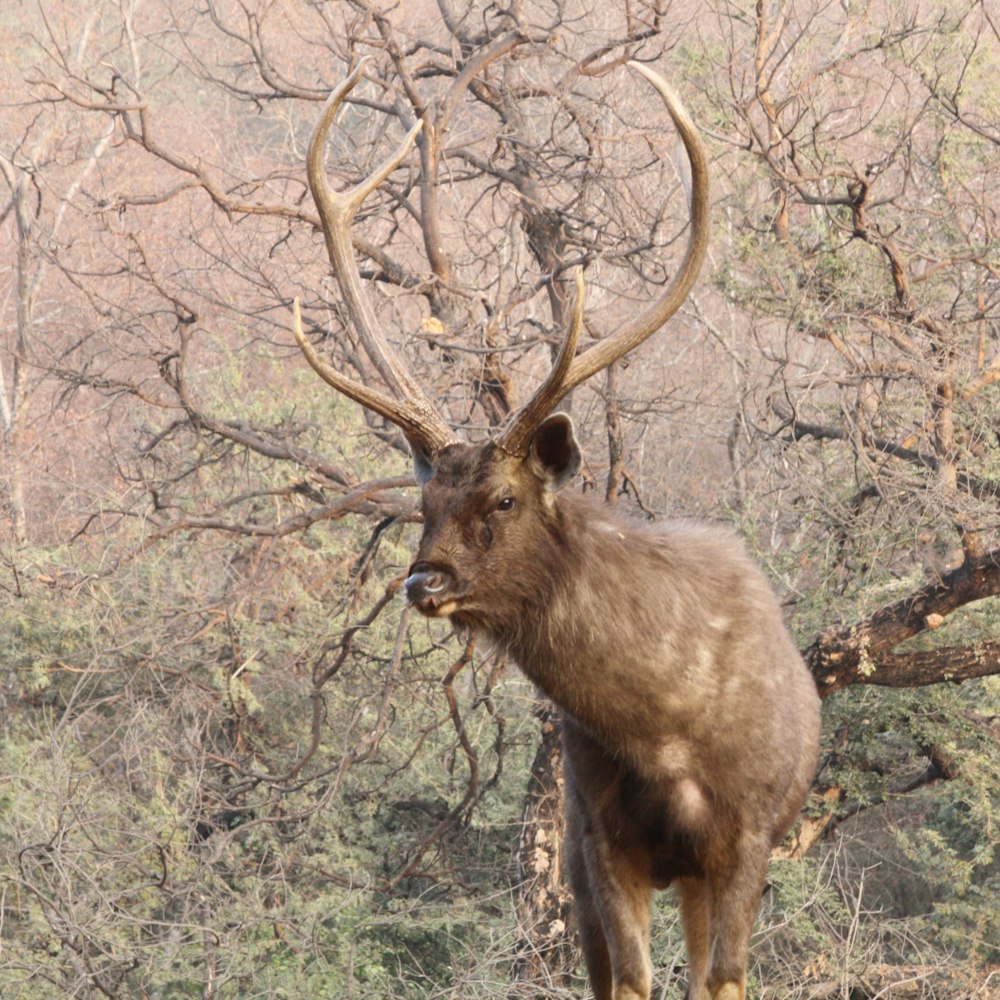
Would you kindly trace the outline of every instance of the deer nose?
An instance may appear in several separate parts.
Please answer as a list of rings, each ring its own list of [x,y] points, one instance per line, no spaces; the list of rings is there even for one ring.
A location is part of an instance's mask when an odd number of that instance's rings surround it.
[[[450,575],[445,571],[434,568],[425,563],[415,563],[412,568],[404,584],[407,599],[410,604],[418,604],[445,590],[450,582]]]

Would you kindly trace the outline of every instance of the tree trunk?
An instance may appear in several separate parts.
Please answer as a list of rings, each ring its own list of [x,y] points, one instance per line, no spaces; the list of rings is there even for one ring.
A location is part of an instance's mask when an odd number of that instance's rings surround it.
[[[519,938],[513,976],[516,986],[512,994],[521,997],[533,994],[524,988],[529,984],[542,992],[545,988],[557,989],[568,985],[578,963],[577,951],[567,930],[570,917],[570,895],[562,879],[563,786],[561,733],[558,717],[550,705],[543,703],[539,710],[541,732],[529,782],[517,859],[519,879],[517,909]]]

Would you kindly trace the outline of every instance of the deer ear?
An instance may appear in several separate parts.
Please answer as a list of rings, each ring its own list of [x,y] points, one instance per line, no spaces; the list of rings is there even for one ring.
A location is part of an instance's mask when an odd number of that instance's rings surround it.
[[[556,413],[546,418],[534,433],[529,450],[528,461],[531,469],[542,482],[546,490],[557,491],[576,475],[581,465],[582,455],[570,417],[562,413]]]
[[[411,453],[413,461],[413,465],[414,477],[418,486],[422,489],[433,477],[434,471],[431,459],[419,448],[411,443]]]

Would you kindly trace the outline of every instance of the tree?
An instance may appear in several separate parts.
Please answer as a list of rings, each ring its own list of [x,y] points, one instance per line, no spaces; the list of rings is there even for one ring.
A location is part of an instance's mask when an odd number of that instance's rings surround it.
[[[56,263],[64,246],[64,224],[72,202],[94,176],[114,131],[106,126],[91,128],[72,110],[67,114],[31,118],[20,114],[11,123],[12,146],[0,153],[0,170],[9,192],[0,214],[0,224],[10,218],[14,236],[14,264],[10,288],[13,313],[10,338],[0,362],[0,414],[12,541],[19,546],[27,540],[27,516],[24,481],[37,445],[31,440],[29,402],[44,380],[43,374],[67,348],[61,340],[42,344],[37,335],[39,309],[47,311],[59,308],[49,282],[59,283]],[[96,13],[88,16],[75,45],[59,54],[62,70],[71,74],[86,64]]]
[[[722,56],[702,77],[715,105],[724,107],[743,171],[734,170],[733,225],[743,234],[720,276],[729,299],[750,313],[749,326],[762,349],[735,419],[729,445],[739,474],[741,512],[759,534],[789,538],[799,566],[796,613],[808,660],[824,695],[844,690],[828,706],[827,723],[838,735],[824,783],[841,806],[811,829],[814,834],[870,805],[911,797],[913,813],[896,805],[898,840],[911,859],[937,851],[951,878],[996,851],[992,836],[972,837],[963,850],[940,849],[944,827],[920,806],[920,789],[959,774],[981,792],[995,780],[996,683],[861,698],[844,689],[866,684],[906,689],[997,675],[995,629],[998,555],[996,527],[996,265],[993,156],[998,135],[984,126],[992,100],[988,83],[999,55],[996,27],[979,4],[898,17],[877,5],[850,6],[832,17],[818,5],[761,5],[751,21],[721,7]],[[953,789],[939,793],[942,803],[955,795],[982,822],[982,813]],[[995,886],[988,861],[980,871],[984,886]]]
[[[841,592],[879,573],[875,564],[892,561],[896,577],[918,565],[933,581],[856,625],[827,629],[807,650],[822,689],[864,682],[919,685],[997,673],[993,643],[894,655],[901,641],[937,629],[954,609],[997,594],[995,450],[996,334],[989,321],[997,291],[989,160],[998,138],[982,128],[958,127],[948,102],[979,104],[982,80],[996,55],[996,35],[979,4],[918,20],[902,15],[876,24],[869,6],[823,23],[818,6],[795,11],[757,4],[757,18],[743,35],[731,34],[724,95],[739,146],[750,150],[759,169],[745,183],[770,187],[771,201],[747,205],[745,262],[759,266],[764,252],[773,254],[766,281],[749,283],[734,260],[729,292],[761,317],[758,326],[779,352],[768,391],[741,418],[738,428],[766,447],[780,441],[802,472],[788,481],[830,526],[832,585]],[[828,495],[831,474],[816,475],[825,460],[839,477],[850,462],[853,493]],[[873,551],[866,524],[878,525],[884,548]],[[818,42],[824,53],[818,60],[810,48]]]
[[[49,1],[0,16],[22,42],[5,56],[4,235],[17,268],[5,272],[5,375],[39,387],[9,411],[38,435],[7,438],[9,477],[25,487],[5,589],[4,753],[14,780],[2,828],[5,974],[39,995],[136,995],[156,989],[222,995],[429,995],[431,982],[464,997],[504,993],[518,948],[523,989],[556,993],[574,982],[573,955],[547,950],[565,916],[552,845],[555,729],[540,742],[529,693],[500,662],[400,613],[394,601],[416,515],[404,441],[382,421],[316,389],[289,336],[291,299],[301,298],[308,334],[334,365],[379,384],[340,313],[304,179],[305,141],[328,93],[365,54],[373,58],[326,154],[329,175],[346,188],[423,121],[416,151],[365,204],[353,232],[354,248],[377,302],[377,321],[463,435],[485,435],[544,371],[563,320],[566,270],[586,266],[586,336],[596,339],[671,276],[687,213],[671,135],[657,109],[643,107],[620,65],[629,57],[657,62],[677,83],[715,151],[716,229],[713,266],[679,322],[640,356],[577,392],[570,405],[588,441],[587,483],[644,517],[669,511],[735,518],[789,597],[790,616],[828,698],[828,742],[815,811],[803,831],[846,830],[893,809],[898,851],[942,897],[896,936],[872,916],[860,955],[913,964],[903,939],[939,942],[950,929],[966,967],[991,960],[988,894],[995,890],[996,652],[991,634],[996,590],[996,321],[994,26],[984,6],[929,7],[922,18],[875,3],[835,9],[807,2],[711,9],[636,3],[594,11],[567,1],[533,5],[313,3],[103,4],[85,13]],[[851,952],[832,929],[865,878],[821,844],[801,878],[781,868],[778,911],[767,940],[798,977],[816,954]],[[520,882],[522,927],[518,942],[505,898]]]

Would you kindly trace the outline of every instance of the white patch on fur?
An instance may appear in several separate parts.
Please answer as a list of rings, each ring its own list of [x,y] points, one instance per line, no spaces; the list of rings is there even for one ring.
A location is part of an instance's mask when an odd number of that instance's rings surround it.
[[[656,757],[656,778],[669,783],[671,811],[675,821],[685,828],[696,829],[705,825],[710,818],[710,808],[708,800],[698,780],[691,775],[693,755],[689,741],[679,737],[668,737],[660,743]]]
[[[690,777],[685,777],[676,783],[673,792],[673,803],[676,815],[681,824],[691,829],[702,827],[709,817],[709,804],[697,781]]]
[[[697,671],[696,678],[703,683],[708,681],[712,677],[715,663],[715,656],[713,650],[705,645],[701,645],[698,649],[697,656]]]
[[[728,630],[730,626],[730,619],[724,615],[717,617],[711,617],[706,620],[705,624],[707,628],[714,631],[721,632]]]
[[[667,737],[659,745],[656,762],[657,775],[669,778],[685,779],[689,772],[691,763],[691,748],[687,741],[678,737]]]

